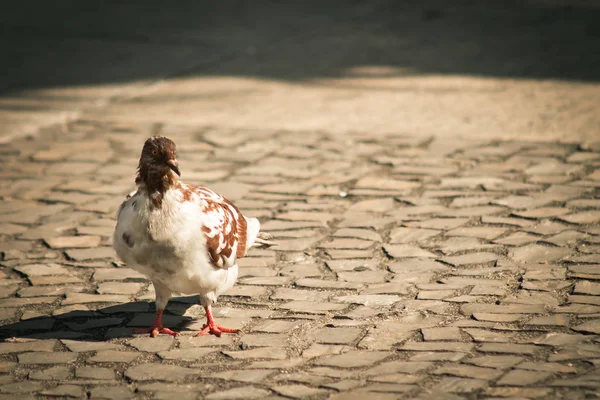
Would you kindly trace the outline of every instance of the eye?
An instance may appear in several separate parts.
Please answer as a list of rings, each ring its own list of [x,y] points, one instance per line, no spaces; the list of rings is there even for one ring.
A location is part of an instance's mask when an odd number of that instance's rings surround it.
[[[157,149],[153,149],[151,153],[153,153],[151,154],[155,156],[159,155],[159,151]]]

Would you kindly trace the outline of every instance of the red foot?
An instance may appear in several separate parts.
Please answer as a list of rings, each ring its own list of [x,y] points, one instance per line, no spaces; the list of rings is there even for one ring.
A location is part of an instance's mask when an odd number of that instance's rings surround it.
[[[180,335],[179,333],[168,328],[155,326],[156,327],[146,328],[136,329],[134,333],[139,334],[150,333],[150,337],[155,337],[159,334],[167,334],[175,337]]]
[[[175,337],[180,335],[179,333],[172,330],[168,328],[162,326],[162,319],[163,309],[158,309],[157,312],[156,318],[152,327],[148,328],[136,329],[135,333],[141,334],[146,333],[150,333],[150,337],[155,337],[159,334],[167,334]]]
[[[220,337],[222,333],[238,333],[240,329],[235,329],[222,327],[216,324],[205,324],[200,332],[198,332],[196,336],[201,336],[207,334],[207,333]]]

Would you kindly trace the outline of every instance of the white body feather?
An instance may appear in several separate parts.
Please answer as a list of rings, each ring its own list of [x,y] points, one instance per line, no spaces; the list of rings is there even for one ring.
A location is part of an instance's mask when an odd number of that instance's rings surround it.
[[[209,305],[217,301],[217,296],[225,292],[233,286],[238,276],[238,268],[235,251],[221,268],[215,267],[207,251],[206,238],[202,230],[203,226],[212,229],[218,225],[215,215],[205,213],[206,200],[196,194],[188,201],[183,201],[183,192],[170,188],[164,195],[161,207],[150,208],[150,200],[141,189],[123,203],[119,214],[113,242],[117,255],[131,268],[147,276],[154,284],[157,296],[157,307],[164,309],[171,293],[190,294],[199,294],[202,305]],[[248,227],[247,231],[246,250],[253,244],[260,228],[259,222],[254,218],[247,218],[240,214],[238,218],[246,218]]]

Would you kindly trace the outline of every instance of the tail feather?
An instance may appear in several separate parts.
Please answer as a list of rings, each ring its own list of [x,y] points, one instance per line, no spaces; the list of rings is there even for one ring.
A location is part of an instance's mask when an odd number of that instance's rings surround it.
[[[252,246],[253,247],[263,249],[269,248],[273,246],[277,246],[277,243],[270,241],[274,238],[273,237],[272,235],[264,232],[259,232]]]

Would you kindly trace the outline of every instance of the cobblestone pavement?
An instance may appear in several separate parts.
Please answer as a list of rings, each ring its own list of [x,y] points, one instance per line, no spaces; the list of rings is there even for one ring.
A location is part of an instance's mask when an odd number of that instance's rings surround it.
[[[83,119],[45,129],[37,138],[23,138],[1,146],[0,261],[0,337],[0,398],[72,397],[102,399],[150,398],[207,399],[293,398],[378,399],[413,398],[561,398],[600,398],[600,198],[600,147],[553,143],[469,141],[401,136],[373,137],[362,133],[343,135],[314,131],[228,131],[202,126],[177,126],[158,123],[141,124]],[[146,279],[115,261],[111,240],[117,206],[133,187],[133,175],[143,140],[158,132],[177,141],[183,179],[212,187],[237,203],[247,215],[260,217],[264,230],[275,235],[279,246],[274,250],[256,250],[240,262],[240,281],[219,303],[215,314],[223,325],[242,328],[243,334],[220,337],[192,337],[203,323],[203,313],[195,297],[176,297],[168,305],[165,324],[182,331],[181,338],[136,336],[132,329],[152,323],[154,292]]]

